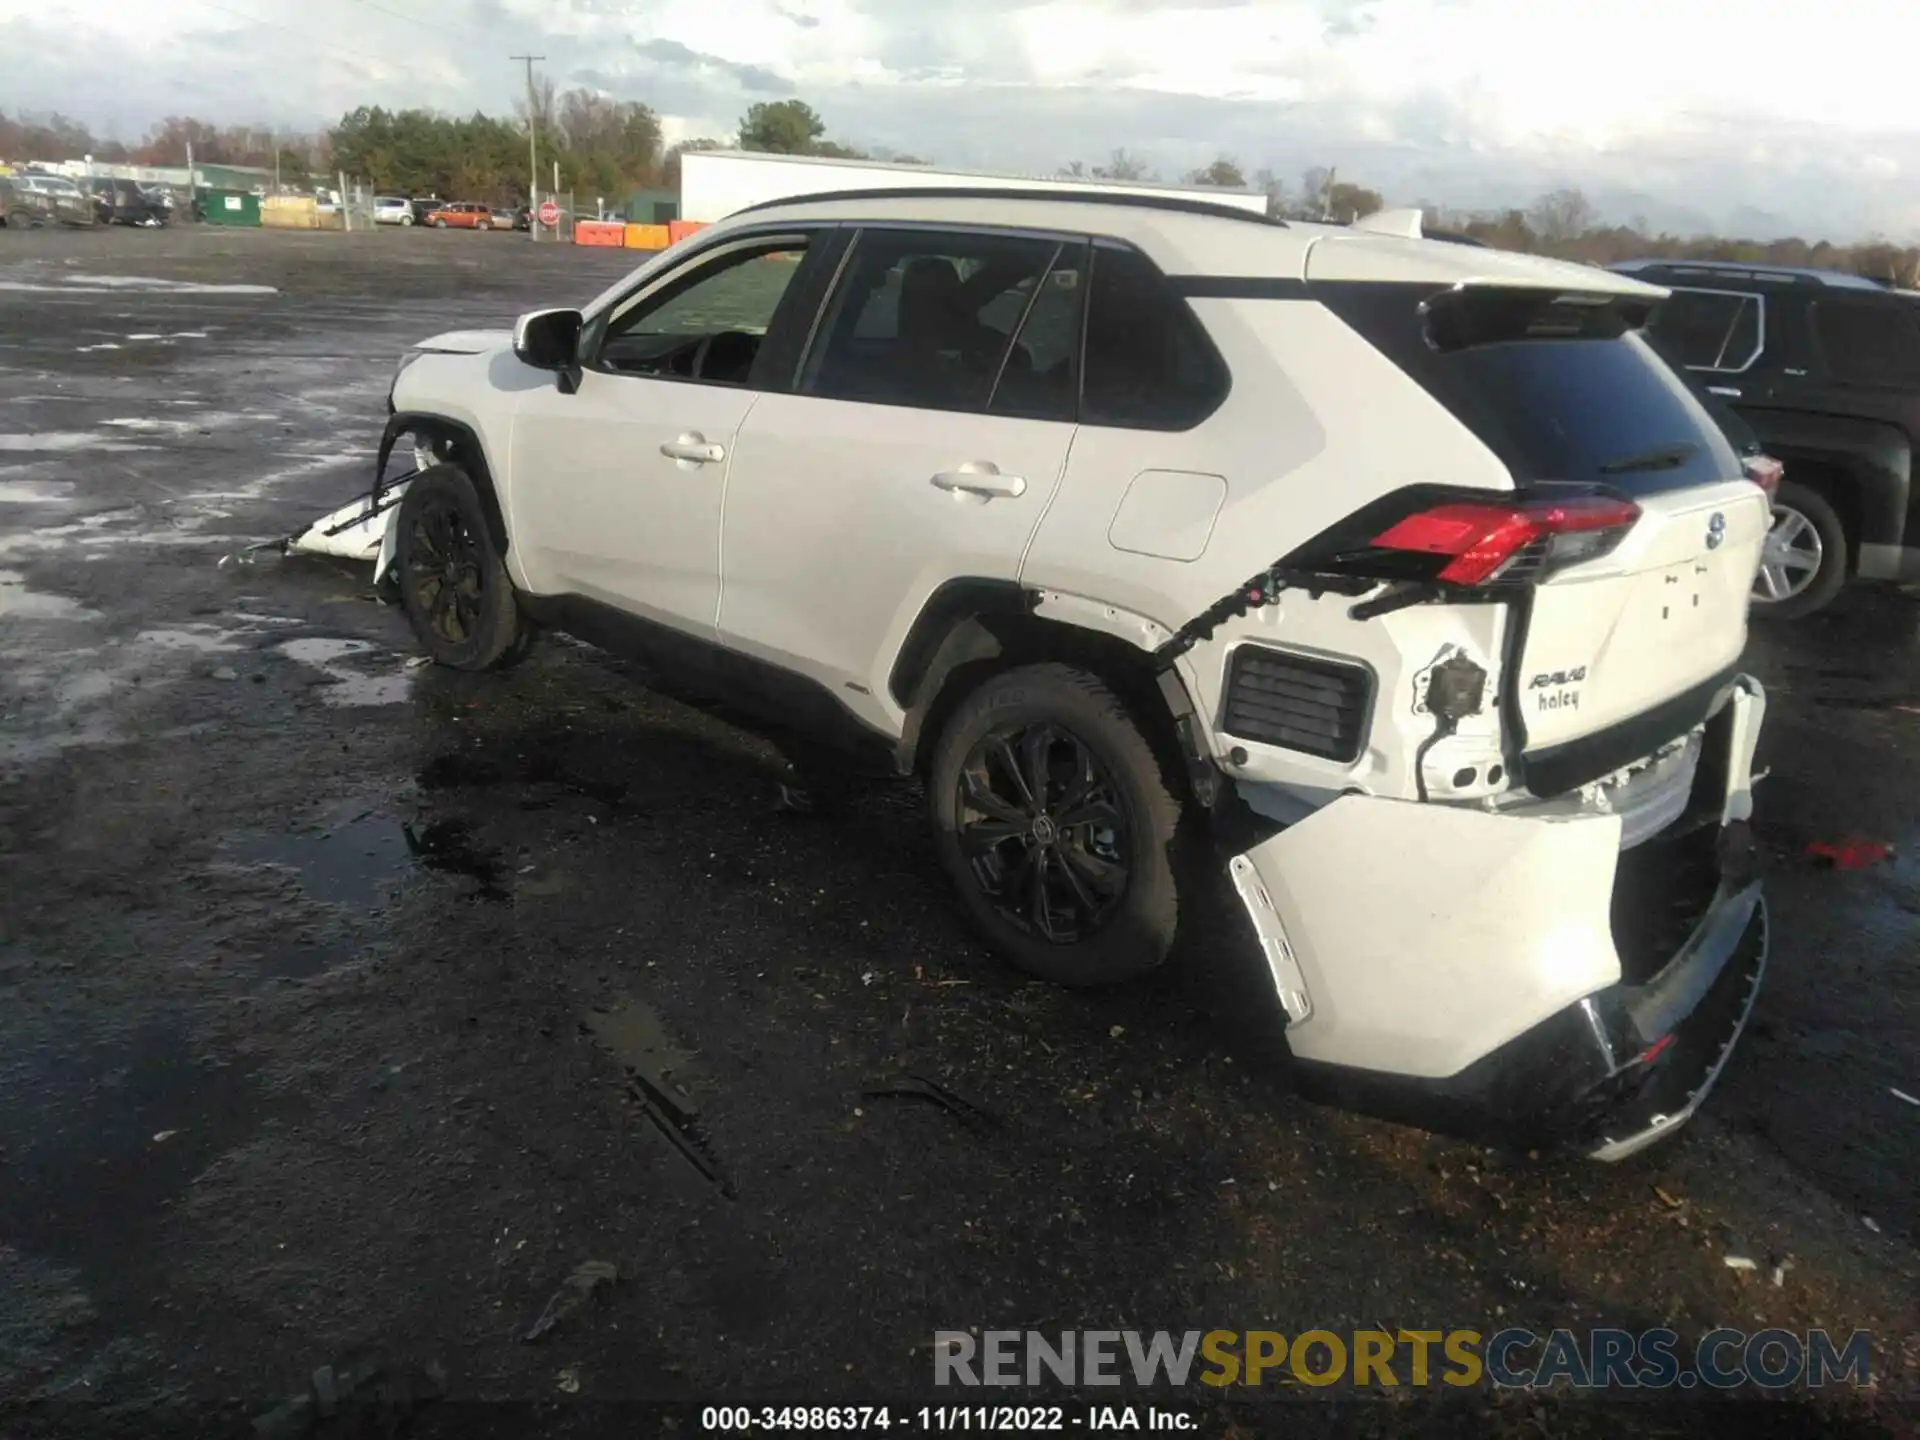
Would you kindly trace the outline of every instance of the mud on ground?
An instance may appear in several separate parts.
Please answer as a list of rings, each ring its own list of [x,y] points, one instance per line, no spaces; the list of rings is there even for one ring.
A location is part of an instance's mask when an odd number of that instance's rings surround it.
[[[1914,1395],[1920,1150],[1920,1096],[1920,604],[1866,592],[1804,626],[1756,629],[1753,664],[1772,689],[1761,803],[1775,862],[1776,953],[1751,1031],[1685,1138],[1619,1168],[1497,1154],[1309,1106],[1292,1095],[1270,1022],[1226,943],[1148,983],[1089,997],[1022,980],[969,939],[935,869],[917,792],[875,786],[831,819],[778,809],[779,755],[762,739],[650,690],[631,668],[588,648],[552,642],[511,675],[473,678],[412,667],[407,629],[350,566],[274,557],[220,565],[246,544],[294,530],[364,487],[395,356],[412,339],[598,293],[629,259],[506,236],[183,231],[0,235],[0,1386],[20,1433],[232,1433],[362,1346],[448,1395],[415,1433],[470,1434],[509,1414],[519,1433],[585,1432],[617,1400],[931,1400],[929,1340],[941,1328],[1409,1329],[1646,1325],[1874,1331],[1877,1391],[1820,1395],[1793,1416],[1813,1433],[1905,1424]],[[1510,1433],[1609,1433],[1640,1413],[1549,1398],[1466,1405]],[[619,1275],[536,1344],[521,1339],[571,1271],[607,1260]],[[1895,844],[1893,859],[1858,873],[1816,869],[1804,846],[1857,834]],[[1372,1406],[1339,1420],[1391,1431],[1441,1412]],[[1265,1406],[1239,1421],[1245,1435],[1334,1413]],[[983,1111],[871,1094],[930,1080]]]

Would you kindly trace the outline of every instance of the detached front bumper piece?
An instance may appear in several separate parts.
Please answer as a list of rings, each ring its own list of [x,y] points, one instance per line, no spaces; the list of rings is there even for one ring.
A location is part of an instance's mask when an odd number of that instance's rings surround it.
[[[1347,794],[1229,863],[1231,874],[1273,974],[1302,1091],[1319,1100],[1435,1131],[1514,1146],[1574,1146],[1602,1160],[1620,1160],[1676,1130],[1700,1106],[1745,1027],[1768,955],[1768,916],[1750,837],[1752,761],[1766,700],[1757,681],[1736,677],[1708,721],[1689,812],[1664,834],[1622,853],[1620,818],[1602,813],[1537,818]]]

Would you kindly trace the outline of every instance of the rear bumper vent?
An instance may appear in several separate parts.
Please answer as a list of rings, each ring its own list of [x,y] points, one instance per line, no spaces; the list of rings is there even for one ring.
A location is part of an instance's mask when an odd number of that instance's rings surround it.
[[[1232,736],[1346,763],[1357,760],[1363,748],[1374,689],[1372,673],[1359,665],[1243,644],[1233,653],[1227,685],[1223,728]]]

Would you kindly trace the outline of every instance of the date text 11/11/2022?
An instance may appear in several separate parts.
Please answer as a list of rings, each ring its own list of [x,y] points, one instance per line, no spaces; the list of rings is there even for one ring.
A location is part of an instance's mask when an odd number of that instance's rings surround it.
[[[708,1434],[790,1431],[914,1431],[932,1433],[1158,1432],[1171,1434],[1196,1431],[1198,1420],[1187,1412],[1144,1405],[1119,1404],[1081,1407],[992,1405],[899,1407],[875,1406],[707,1406],[701,1411],[701,1432]]]

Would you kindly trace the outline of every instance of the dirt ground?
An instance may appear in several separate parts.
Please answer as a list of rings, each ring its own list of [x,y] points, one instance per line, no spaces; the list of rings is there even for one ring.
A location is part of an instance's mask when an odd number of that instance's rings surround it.
[[[1752,1027],[1706,1109],[1683,1137],[1620,1167],[1491,1153],[1301,1102],[1231,944],[1114,993],[1070,994],[1021,979],[971,941],[937,873],[917,792],[876,786],[832,818],[778,808],[779,756],[761,739],[647,689],[622,662],[557,641],[502,678],[415,669],[405,623],[344,563],[234,553],[297,528],[365,488],[395,358],[411,340],[597,294],[632,258],[503,236],[184,231],[0,235],[0,1434],[234,1434],[354,1355],[384,1356],[393,1418],[428,1434],[698,1433],[697,1403],[977,1403],[931,1387],[936,1329],[1676,1328],[1871,1330],[1875,1379],[1743,1416],[1811,1434],[1911,1433],[1920,1389],[1920,1104],[1920,1017],[1920,601],[1863,590],[1818,621],[1755,630],[1751,664],[1771,689],[1760,803],[1774,861],[1775,953]],[[1203,1413],[1213,1433],[1445,1426],[1550,1435],[1638,1429],[1653,1411],[1556,1395],[1407,1398],[1285,1394]],[[619,1277],[535,1343],[523,1338],[570,1271],[608,1261]],[[1892,858],[1857,872],[1817,867],[1805,846],[1857,835],[1895,845]],[[935,1081],[982,1113],[870,1094],[907,1076]]]

